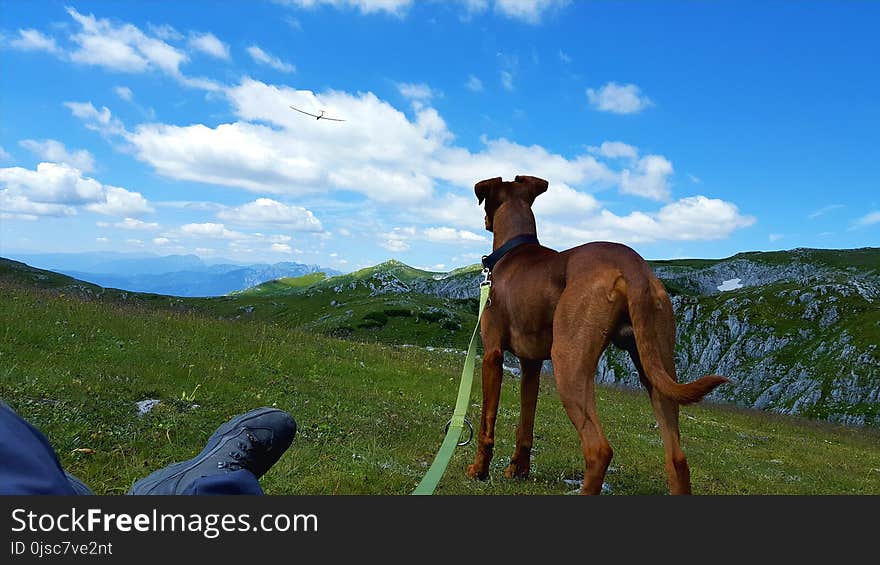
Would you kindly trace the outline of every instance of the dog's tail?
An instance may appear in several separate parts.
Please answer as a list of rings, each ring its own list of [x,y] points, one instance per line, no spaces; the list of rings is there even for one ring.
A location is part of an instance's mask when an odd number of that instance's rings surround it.
[[[660,349],[660,340],[668,339],[671,334],[674,343],[675,321],[670,300],[662,285],[645,264],[646,275],[626,277],[628,308],[637,350],[646,378],[663,396],[673,399],[681,404],[689,404],[697,402],[719,385],[729,382],[727,378],[716,375],[707,375],[689,383],[677,383],[664,366],[664,355],[673,356],[672,350],[665,352]]]

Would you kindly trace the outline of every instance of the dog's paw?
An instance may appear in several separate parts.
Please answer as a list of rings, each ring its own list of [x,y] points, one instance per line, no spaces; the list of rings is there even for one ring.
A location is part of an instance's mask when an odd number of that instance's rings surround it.
[[[480,480],[484,480],[488,479],[489,473],[487,468],[483,466],[479,466],[475,464],[470,464],[467,469],[467,476],[472,479]]]
[[[528,478],[530,471],[530,467],[527,463],[523,465],[512,462],[505,468],[504,474],[505,478],[510,479],[521,478],[523,479]]]

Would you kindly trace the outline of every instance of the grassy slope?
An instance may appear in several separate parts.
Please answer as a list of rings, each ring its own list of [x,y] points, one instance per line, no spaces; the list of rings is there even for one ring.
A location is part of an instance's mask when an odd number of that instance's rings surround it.
[[[739,259],[745,259],[770,265],[782,265],[791,263],[795,260],[842,269],[853,268],[875,272],[880,272],[880,248],[861,248],[840,250],[832,249],[823,249],[801,248],[793,250],[769,252],[743,252],[724,259],[689,259],[655,260],[647,261],[654,266],[683,267],[700,269],[710,267],[723,262]]]
[[[6,278],[0,285],[0,395],[48,435],[67,469],[79,475],[99,493],[123,493],[133,481],[162,465],[195,455],[215,427],[232,415],[260,405],[277,405],[292,412],[302,428],[291,450],[262,482],[269,494],[406,494],[418,483],[442,438],[442,427],[452,411],[461,356],[376,344],[364,344],[285,329],[274,324],[219,320],[197,314],[153,307],[148,301],[84,300],[71,294],[60,279],[54,290],[37,290]],[[691,465],[695,492],[709,493],[880,493],[880,435],[870,430],[840,428],[802,420],[712,406],[684,407],[681,430]],[[564,481],[582,474],[581,450],[549,378],[542,383],[532,477],[525,481],[505,481],[500,474],[512,450],[519,403],[516,380],[505,381],[498,421],[497,456],[489,483],[472,482],[464,478],[464,468],[474,454],[474,445],[458,449],[438,492],[445,494],[563,494],[574,488]],[[599,388],[600,414],[616,454],[607,481],[615,494],[656,494],[665,492],[661,443],[644,393]],[[148,397],[164,400],[150,415],[138,418],[133,403]],[[478,414],[480,387],[476,380],[471,415]],[[192,409],[180,396],[193,393],[200,408]],[[92,455],[73,451],[78,448],[94,449]]]
[[[403,282],[429,278],[438,274],[415,269],[397,261],[388,262],[348,274],[329,278],[313,275],[268,282],[231,296],[187,302],[192,306],[222,317],[277,322],[283,325],[335,336],[385,343],[464,348],[476,321],[476,301],[448,299],[417,293],[390,293],[373,295],[369,285],[378,285],[390,275]]]
[[[314,272],[308,274],[296,277],[286,277],[270,281],[242,291],[237,291],[229,294],[236,296],[259,296],[282,293],[306,288],[315,284],[327,278],[326,272]]]
[[[351,274],[328,279],[320,273],[268,282],[243,292],[221,297],[205,298],[182,298],[104,288],[53,272],[34,268],[21,263],[0,258],[0,280],[15,284],[61,291],[77,296],[123,304],[139,304],[175,310],[198,311],[210,316],[232,320],[267,322],[335,336],[374,342],[458,348],[465,348],[476,320],[476,300],[445,299],[414,293],[372,296],[368,287],[360,285],[339,295],[332,290],[334,286],[368,279],[383,269],[378,266]],[[383,265],[394,268],[398,276],[409,280],[434,274],[414,269],[397,262],[389,262]]]

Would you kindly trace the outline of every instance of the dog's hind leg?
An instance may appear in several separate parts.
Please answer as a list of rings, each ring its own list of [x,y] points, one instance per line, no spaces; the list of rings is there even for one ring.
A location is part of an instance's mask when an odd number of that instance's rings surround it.
[[[637,350],[634,345],[627,350],[639,374],[641,382],[647,388],[664,445],[665,457],[665,466],[670,494],[691,494],[691,487],[689,469],[686,457],[681,448],[679,425],[679,404],[675,400],[660,394],[658,390],[651,385],[650,381],[645,373]],[[663,349],[664,365],[668,373],[675,378],[675,369],[672,354],[668,344]]]
[[[467,474],[470,478],[485,479],[489,477],[489,465],[493,456],[495,424],[500,397],[503,372],[503,352],[500,347],[494,348],[487,347],[482,364],[482,407],[478,438],[477,453],[473,463],[467,469]]]
[[[510,463],[504,473],[506,478],[523,478],[528,477],[530,469],[530,456],[533,443],[534,422],[539,388],[539,377],[543,362],[539,360],[520,359],[521,373],[521,405],[520,420],[516,438],[516,447]]]
[[[586,307],[582,304],[569,305],[563,310],[563,301],[560,302],[554,322],[554,340],[551,353],[558,391],[564,407],[580,438],[585,462],[585,471],[581,494],[600,494],[605,475],[613,454],[612,449],[602,429],[598,416],[595,398],[595,377],[599,359],[607,343],[607,329],[601,327],[602,320],[613,320],[609,310],[599,307]]]

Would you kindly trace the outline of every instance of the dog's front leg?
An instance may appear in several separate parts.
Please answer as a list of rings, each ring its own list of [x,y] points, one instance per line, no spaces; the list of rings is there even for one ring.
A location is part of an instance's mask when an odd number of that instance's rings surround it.
[[[530,461],[533,442],[535,414],[539,388],[539,377],[543,362],[539,360],[520,359],[521,371],[521,406],[520,421],[517,433],[515,450],[510,463],[504,473],[506,478],[527,478],[530,471]]]
[[[483,392],[482,409],[478,440],[477,452],[473,464],[468,467],[467,474],[470,478],[485,479],[489,476],[489,465],[493,455],[495,425],[500,396],[503,371],[503,351],[499,348],[486,349],[482,364],[482,384]]]

